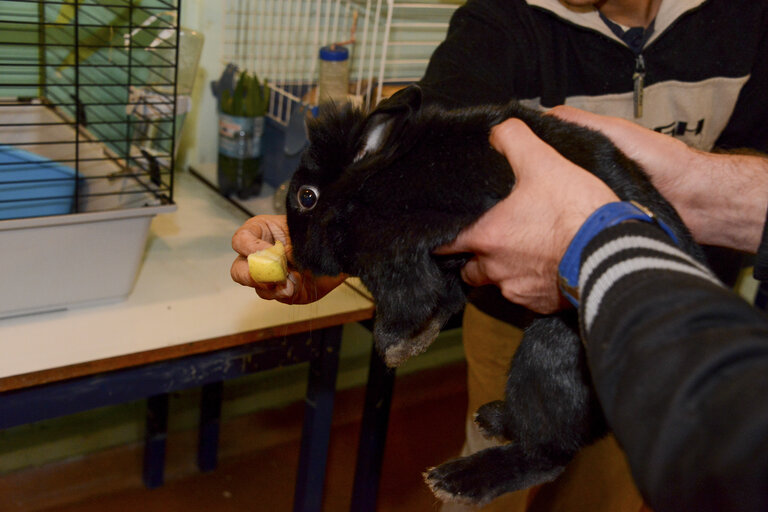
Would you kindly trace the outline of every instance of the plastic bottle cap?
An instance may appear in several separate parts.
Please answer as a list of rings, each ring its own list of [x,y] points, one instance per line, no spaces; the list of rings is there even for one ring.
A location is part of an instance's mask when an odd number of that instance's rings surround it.
[[[346,47],[339,45],[333,47],[329,46],[325,46],[320,48],[319,55],[320,59],[327,61],[344,61],[348,59],[349,53]]]

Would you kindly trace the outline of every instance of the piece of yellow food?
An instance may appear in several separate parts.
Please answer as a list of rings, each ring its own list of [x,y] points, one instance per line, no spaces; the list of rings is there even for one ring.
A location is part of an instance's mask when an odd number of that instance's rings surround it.
[[[284,245],[278,239],[274,246],[251,254],[247,257],[249,268],[249,272],[253,280],[258,283],[272,283],[285,281],[287,276],[287,262]]]

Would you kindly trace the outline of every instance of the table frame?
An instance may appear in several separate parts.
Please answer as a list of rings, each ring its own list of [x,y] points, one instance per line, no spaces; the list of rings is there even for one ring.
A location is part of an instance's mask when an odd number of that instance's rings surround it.
[[[217,461],[223,382],[246,374],[308,361],[308,378],[300,456],[294,499],[294,511],[321,510],[342,326],[347,323],[371,321],[375,308],[369,296],[351,285],[344,284],[366,299],[360,307],[327,314],[267,327],[251,327],[243,333],[219,328],[223,335],[184,342],[169,336],[170,344],[131,351],[129,346],[113,351],[116,355],[57,364],[41,365],[39,370],[23,370],[0,378],[0,430],[95,408],[138,400],[147,400],[143,479],[147,487],[156,487],[163,484],[167,435],[169,392],[201,387],[197,466],[204,471],[215,469]],[[375,509],[382,460],[395,373],[387,369],[373,349],[360,439],[352,507],[356,512]],[[191,178],[178,182],[188,195],[179,194],[179,201],[190,208],[179,211],[176,223],[161,222],[156,236],[161,240],[168,236],[168,247],[183,252],[173,258],[193,265],[211,287],[224,286],[227,280],[216,273],[209,277],[205,265],[217,258],[227,260],[212,252],[202,260],[196,257],[202,248],[188,244],[189,240],[209,237],[230,224],[233,231],[240,222],[218,203],[220,196],[208,193],[198,180]],[[158,304],[171,304],[179,297],[164,294],[154,295],[145,275],[150,261],[146,261],[130,300],[125,303],[130,312],[143,307],[156,316]],[[169,262],[166,245],[150,246],[148,260],[152,259],[154,246],[158,259],[152,268],[156,272]],[[41,329],[33,331],[58,347],[56,327],[47,332]],[[201,223],[201,213],[211,215],[211,224]],[[188,309],[193,312],[200,307],[193,301]],[[73,332],[68,331],[61,341],[72,338]],[[184,282],[170,289],[185,289]],[[237,300],[230,293],[224,300]],[[103,336],[109,336],[110,329],[105,328]]]
[[[198,458],[200,468],[205,471],[215,469],[222,381],[256,372],[308,361],[309,371],[302,441],[293,510],[320,510],[335,390],[342,326],[338,325],[307,333],[300,333],[194,355],[4,392],[0,394],[0,429],[6,428],[92,409],[147,398],[144,468],[144,483],[149,488],[162,486],[166,444],[169,393],[202,386],[199,447]]]

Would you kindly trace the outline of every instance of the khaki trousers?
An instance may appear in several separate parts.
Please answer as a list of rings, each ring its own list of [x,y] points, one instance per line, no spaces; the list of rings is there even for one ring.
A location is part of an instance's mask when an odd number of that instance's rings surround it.
[[[643,502],[633,482],[623,453],[612,436],[608,437],[582,450],[556,481],[531,489],[505,494],[480,509],[451,503],[444,504],[441,512],[460,512],[474,510],[489,512],[550,512],[554,511],[571,512],[638,512],[643,510]],[[463,340],[468,370],[468,408],[466,420],[466,436],[462,455],[467,455],[494,445],[494,441],[487,440],[479,432],[472,419],[474,412],[485,403],[503,398],[509,363],[522,338],[522,330],[485,314],[470,304],[466,308],[463,321]]]

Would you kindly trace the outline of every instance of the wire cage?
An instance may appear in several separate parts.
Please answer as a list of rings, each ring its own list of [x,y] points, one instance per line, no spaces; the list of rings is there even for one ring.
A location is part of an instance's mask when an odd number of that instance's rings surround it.
[[[124,297],[130,292],[143,253],[151,217],[175,209],[173,201],[174,158],[178,118],[184,107],[176,98],[180,0],[65,0],[53,1],[3,0],[0,4],[0,248],[0,317]]]
[[[178,0],[32,1],[8,0],[0,3],[0,219],[166,204],[172,203],[173,173],[177,109],[175,89],[179,7]]]
[[[425,0],[418,2],[400,2],[393,0],[227,0],[223,26],[225,37],[222,54],[222,63],[256,75],[267,84],[270,92],[267,119],[262,138],[264,179],[267,184],[282,191],[298,163],[301,150],[306,146],[305,118],[318,104],[319,50],[324,46],[343,44],[349,51],[349,83],[347,100],[368,109],[396,90],[420,78],[435,47],[444,39],[451,15],[464,0]],[[283,205],[279,198],[274,201],[276,210]]]
[[[418,80],[426,67],[431,53],[445,36],[451,14],[462,2],[458,0],[427,0],[419,2],[399,2],[392,0],[227,0],[224,33],[233,35],[224,43],[223,62],[232,63],[242,69],[254,72],[267,81],[271,93],[268,117],[287,126],[296,107],[317,105],[317,97],[312,93],[318,79],[318,51],[322,46],[341,43],[350,48],[350,100],[366,107],[372,106],[387,94],[387,86],[399,86]]]

